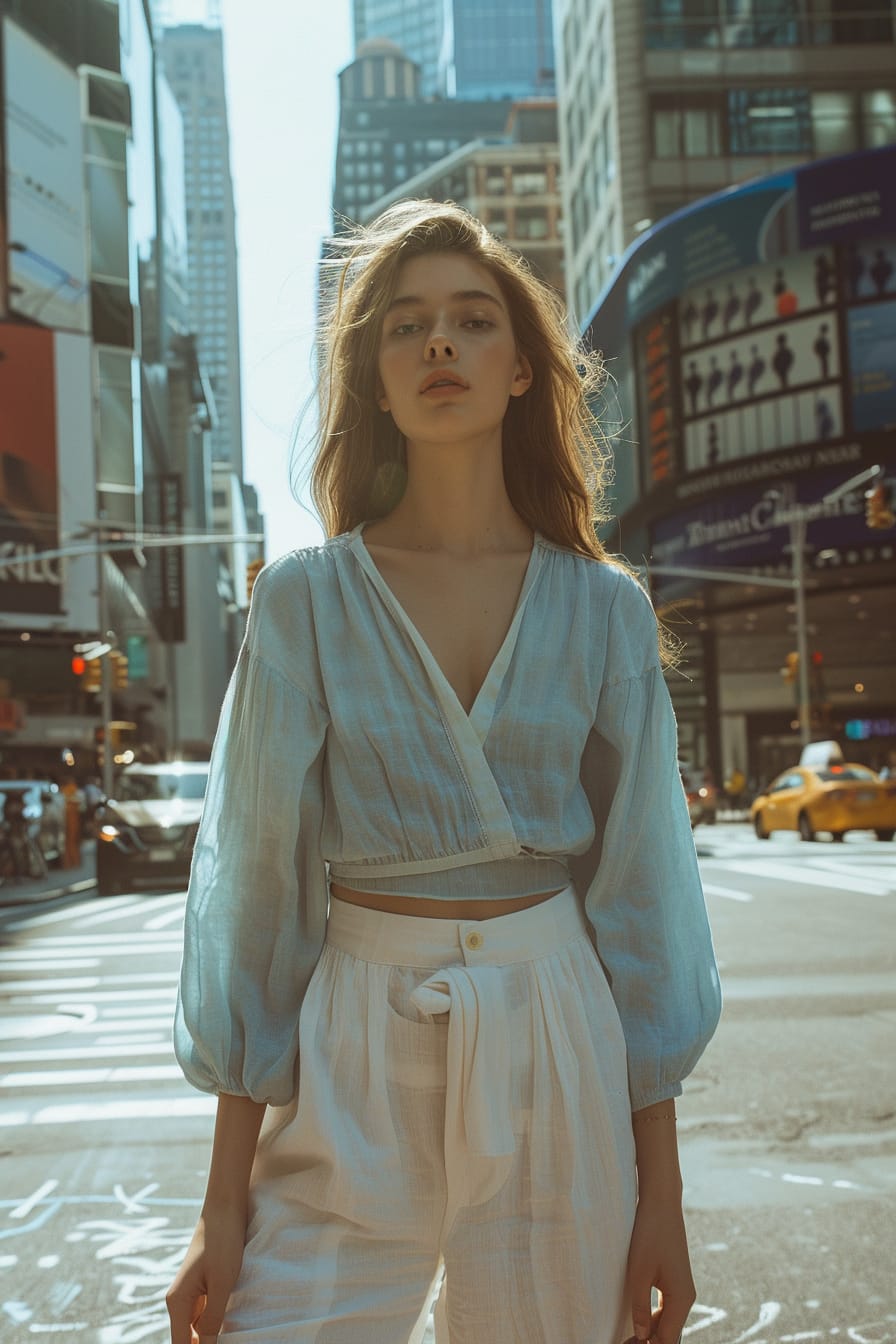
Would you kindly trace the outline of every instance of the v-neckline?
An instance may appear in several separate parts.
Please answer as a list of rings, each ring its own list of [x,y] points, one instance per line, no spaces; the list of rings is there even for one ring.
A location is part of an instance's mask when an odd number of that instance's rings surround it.
[[[450,718],[458,720],[467,731],[472,728],[482,745],[488,733],[499,693],[516,645],[523,612],[543,555],[542,538],[538,532],[533,531],[533,544],[512,618],[504,638],[479,688],[468,713],[427,643],[379,569],[361,535],[369,520],[365,520],[351,530],[349,545],[397,621],[412,641]]]

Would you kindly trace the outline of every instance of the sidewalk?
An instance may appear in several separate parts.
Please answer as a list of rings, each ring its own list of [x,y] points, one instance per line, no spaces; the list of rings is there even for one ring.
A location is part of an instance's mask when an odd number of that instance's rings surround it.
[[[96,886],[95,861],[96,840],[87,838],[81,845],[81,864],[76,868],[51,868],[45,878],[20,880],[12,879],[4,880],[0,886],[0,907],[38,902],[65,895],[88,891]]]

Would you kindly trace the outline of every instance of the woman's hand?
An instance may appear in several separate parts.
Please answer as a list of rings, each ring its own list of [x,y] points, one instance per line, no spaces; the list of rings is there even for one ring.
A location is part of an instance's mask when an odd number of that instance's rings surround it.
[[[228,1301],[239,1276],[245,1244],[247,1220],[245,1211],[236,1208],[212,1213],[206,1209],[202,1213],[183,1262],[166,1297],[170,1320],[171,1344],[193,1344],[217,1339]]]
[[[660,1344],[677,1344],[696,1295],[690,1264],[686,1233],[680,1198],[673,1193],[658,1197],[647,1195],[639,1198],[629,1253],[627,1285],[635,1335],[639,1340],[650,1340]],[[651,1311],[651,1288],[659,1290],[661,1304],[656,1312]]]

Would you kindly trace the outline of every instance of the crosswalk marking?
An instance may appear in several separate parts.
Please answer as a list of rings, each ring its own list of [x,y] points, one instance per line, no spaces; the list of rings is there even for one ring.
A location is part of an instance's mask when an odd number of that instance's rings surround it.
[[[71,921],[73,914],[71,906],[41,914],[28,913],[5,926],[12,931],[38,928],[57,922]],[[86,901],[78,906],[78,917],[80,925],[82,915],[101,905],[107,910],[113,907],[124,907],[133,908],[134,902],[133,896],[123,896],[116,898],[99,898],[93,901]]]
[[[104,1046],[63,1047],[43,1050],[0,1051],[0,1064],[35,1063],[81,1059],[101,1059],[119,1056],[146,1055],[171,1055],[173,1049],[169,1041],[163,1042],[153,1041],[136,1048],[131,1044],[121,1042]]]
[[[116,1084],[141,1082],[182,1080],[183,1076],[179,1066],[175,1064],[141,1066],[117,1065],[93,1068],[26,1071],[0,1075],[0,1087],[34,1088],[39,1087],[72,1087],[102,1084]]]
[[[704,864],[724,868],[726,872],[773,878],[779,881],[796,882],[802,885],[817,886],[840,891],[846,890],[862,894],[886,896],[894,884],[867,880],[846,871],[834,872],[772,860],[757,859],[746,860],[726,859],[704,860]]]
[[[738,889],[734,889],[710,883],[704,882],[702,884],[704,893],[708,895],[713,895],[745,903],[751,902],[753,898],[751,894]]]
[[[115,1120],[146,1120],[214,1116],[217,1104],[215,1096],[148,1098],[40,1106],[32,1110],[21,1108],[16,1111],[0,1112],[0,1127],[14,1127],[92,1122],[103,1123]]]

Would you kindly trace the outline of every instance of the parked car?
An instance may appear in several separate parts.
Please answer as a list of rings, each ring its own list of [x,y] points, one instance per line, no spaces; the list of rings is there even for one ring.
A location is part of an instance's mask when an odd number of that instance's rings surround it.
[[[804,841],[813,841],[818,832],[829,832],[835,841],[841,841],[848,830],[874,830],[879,841],[890,841],[896,833],[896,781],[882,780],[874,771],[863,765],[831,760],[827,763],[794,766],[780,774],[752,803],[751,814],[757,838],[766,840],[774,830],[798,831]]]
[[[175,762],[159,764],[134,764],[123,770],[116,782],[113,793],[98,810],[96,817],[97,850],[96,855],[98,893],[105,895],[142,886],[169,886],[187,881],[208,779],[209,762]]]
[[[698,777],[697,771],[687,762],[679,760],[679,770],[685,792],[692,831],[698,823],[712,824],[716,823],[717,801],[717,790],[706,780]]]
[[[37,779],[17,779],[0,782],[0,819],[2,819],[8,796],[12,793],[20,794],[23,806],[22,814],[27,826],[28,836],[41,856],[46,866],[58,865],[63,859],[65,840],[65,801],[57,784]]]

